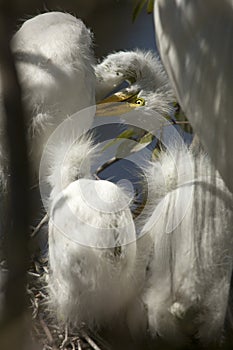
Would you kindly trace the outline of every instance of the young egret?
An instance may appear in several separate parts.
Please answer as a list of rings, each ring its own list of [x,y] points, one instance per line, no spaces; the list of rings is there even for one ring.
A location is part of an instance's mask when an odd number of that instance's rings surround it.
[[[135,227],[129,207],[130,198],[120,187],[109,182],[93,180],[90,171],[91,155],[93,146],[88,139],[82,138],[75,142],[71,133],[66,134],[66,139],[61,133],[49,147],[48,153],[53,162],[49,161],[52,166],[49,170],[48,179],[52,189],[50,199],[49,248],[50,278],[49,282],[50,296],[61,322],[65,322],[75,326],[80,326],[84,321],[89,328],[122,328],[126,328],[135,337],[146,332],[146,313],[140,298],[145,281],[146,269],[151,248],[151,239],[148,234],[136,241]],[[153,62],[157,62],[157,82],[151,82],[148,90],[143,90],[145,101],[150,109],[149,97],[156,88],[154,101],[158,102],[156,107],[160,114],[171,109],[169,104],[172,100],[172,94],[160,64],[152,55],[138,52],[130,52],[129,55],[139,57],[153,67]],[[111,92],[113,85],[108,86],[108,75],[105,76],[105,65],[101,64],[96,67],[97,80],[102,76],[101,86],[97,85],[97,94],[107,83],[106,91]],[[148,78],[149,74],[146,69],[144,74],[135,71],[135,83],[127,90],[129,94],[139,93],[141,85],[140,78],[144,76],[143,81]],[[107,57],[117,62],[117,54]],[[119,53],[122,57],[128,53]],[[127,79],[122,75],[121,80]],[[141,62],[141,68],[144,73],[143,66]]]
[[[151,204],[153,209],[150,217],[142,230],[146,233],[150,232],[153,242],[153,257],[149,267],[147,285],[144,291],[143,299],[148,311],[148,326],[151,334],[156,338],[157,335],[165,341],[175,346],[188,345],[191,340],[206,345],[212,343],[221,344],[226,318],[232,271],[233,247],[232,227],[233,223],[233,198],[219,174],[213,167],[207,156],[202,153],[195,155],[184,147],[174,149],[171,155],[168,151],[161,154],[158,161],[151,165],[148,171],[148,177],[154,199]]]
[[[50,12],[36,16],[26,21],[13,37],[11,45],[15,59],[23,94],[23,100],[27,118],[26,123],[28,132],[29,154],[33,172],[33,183],[38,180],[39,165],[43,149],[49,137],[59,124],[70,115],[88,106],[95,104],[95,78],[93,66],[94,60],[92,49],[92,36],[81,20],[74,17],[67,13],[55,12]],[[3,107],[0,100],[0,136],[1,140],[0,151],[0,204],[3,210],[7,189],[7,158],[2,141],[4,136],[3,123]],[[87,113],[85,119],[80,120],[80,132],[90,127],[94,115]],[[1,222],[6,216],[2,215]]]
[[[60,321],[75,326],[80,327],[84,321],[88,327],[93,329],[107,327],[114,328],[114,324],[124,323],[132,333],[137,332],[140,321],[135,321],[134,317],[140,309],[139,295],[144,284],[147,258],[147,251],[150,247],[147,241],[148,237],[139,241],[140,252],[138,252],[134,222],[129,207],[131,199],[120,187],[108,181],[102,180],[93,180],[90,173],[90,163],[94,148],[89,139],[83,137],[71,145],[69,139],[67,149],[64,142],[49,150],[54,161],[54,165],[51,170],[51,174],[48,179],[52,188],[50,203],[49,242],[49,256],[50,272],[49,287],[51,301]],[[63,154],[66,147],[67,153]]]
[[[80,19],[78,19],[67,13],[55,12],[48,12],[27,20],[17,32],[12,39],[11,47],[16,60],[16,64],[19,77],[23,92],[23,99],[28,118],[26,122],[28,130],[28,136],[30,148],[30,157],[33,165],[34,173],[38,176],[40,158],[45,144],[49,136],[62,121],[70,115],[84,108],[95,104],[95,78],[93,66],[94,62],[94,58],[92,50],[92,38],[89,31]],[[80,123],[80,129],[89,128],[93,118],[93,114],[84,126]],[[4,156],[4,152],[0,150],[0,162],[2,167],[5,161]],[[3,135],[2,119],[1,115],[0,124],[0,137]]]
[[[205,0],[188,1],[182,0],[169,1],[163,0],[156,0],[154,10],[155,23],[157,42],[163,62],[180,104],[207,152],[229,188],[233,193],[233,162],[231,153],[232,147],[232,140],[233,120],[232,116],[233,106],[232,92],[233,86],[233,0]]]
[[[163,115],[168,115],[172,108],[175,98],[169,84],[167,76],[157,56],[156,56],[151,52],[143,52],[139,50],[125,52],[121,51],[109,55],[99,64],[95,68],[97,82],[96,83],[96,100],[98,101],[102,100],[101,103],[116,102],[127,102],[129,106],[133,108],[143,106],[149,109],[152,109]],[[129,86],[112,96],[103,100],[102,99],[125,81],[129,82]]]

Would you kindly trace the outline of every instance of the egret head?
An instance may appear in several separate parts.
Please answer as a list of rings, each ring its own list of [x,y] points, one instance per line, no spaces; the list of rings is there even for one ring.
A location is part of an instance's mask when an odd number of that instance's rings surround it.
[[[133,51],[123,52],[123,51],[111,54],[104,59],[103,62],[96,66],[95,69],[97,81],[96,92],[96,98],[97,102],[101,100],[101,103],[116,102],[126,102],[129,108],[134,108],[144,106],[147,108],[152,109],[161,114],[166,114],[170,112],[174,101],[174,96],[168,81],[167,76],[157,56],[150,52],[145,52],[137,50]],[[112,91],[117,90],[124,81],[128,83],[128,86],[112,95],[108,96]]]

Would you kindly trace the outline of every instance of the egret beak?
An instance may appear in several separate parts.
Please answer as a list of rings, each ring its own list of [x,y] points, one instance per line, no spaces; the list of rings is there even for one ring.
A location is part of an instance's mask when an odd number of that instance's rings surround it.
[[[144,101],[141,100],[143,99],[138,99],[137,94],[139,93],[133,93],[133,94],[126,91],[120,91],[104,99],[97,103],[96,114],[97,117],[104,116],[104,117],[113,116],[124,114],[141,105],[144,105]],[[142,103],[138,104],[137,101],[142,101]]]

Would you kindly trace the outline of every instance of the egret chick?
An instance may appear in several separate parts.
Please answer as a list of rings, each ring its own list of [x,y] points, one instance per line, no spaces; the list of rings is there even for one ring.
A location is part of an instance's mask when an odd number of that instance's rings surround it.
[[[60,322],[79,327],[84,322],[91,329],[108,327],[114,329],[114,324],[124,323],[134,333],[138,328],[137,322],[133,319],[137,311],[133,311],[133,305],[140,309],[140,302],[138,298],[143,287],[145,276],[147,253],[148,246],[145,240],[140,240],[141,254],[137,254],[136,232],[131,212],[129,208],[131,198],[118,186],[108,181],[102,180],[93,180],[90,173],[91,156],[93,152],[93,147],[89,139],[82,138],[68,148],[67,154],[64,155],[64,143],[50,149],[51,156],[54,160],[54,166],[50,169],[51,173],[48,179],[51,185],[49,233],[49,253],[50,275],[49,284],[50,298]]]
[[[93,147],[84,140],[82,145],[80,140],[74,143],[67,133],[65,138],[59,136],[50,151],[53,162],[49,161],[48,164],[53,164],[49,171],[48,179],[51,187],[50,206],[49,241],[49,257],[51,272],[49,285],[51,293],[51,299],[55,306],[60,320],[77,326],[84,322],[90,327],[99,327],[109,325],[113,327],[114,319],[123,319],[132,333],[138,333],[141,323],[146,328],[144,320],[135,320],[137,314],[144,315],[144,309],[141,305],[140,296],[145,280],[148,252],[151,248],[149,242],[150,238],[147,234],[136,243],[136,235],[133,220],[129,208],[130,199],[119,187],[106,181],[96,181],[91,178],[90,167],[84,168],[83,162],[89,159],[89,148]],[[164,103],[161,96],[166,96],[165,87],[167,80],[159,63],[156,59],[158,72],[159,82],[150,85],[151,90],[157,86],[157,100],[161,102],[158,106],[160,111],[169,111],[170,94]],[[143,59],[150,62],[155,58],[150,54],[141,54]],[[137,91],[141,85],[141,75],[137,75],[135,84]],[[143,82],[150,74],[146,71]],[[159,97],[159,93],[163,89],[163,94]],[[125,75],[120,78],[125,80]],[[65,244],[66,250],[62,251]],[[139,52],[136,56],[141,57]],[[97,83],[97,94],[99,88]],[[66,141],[70,146],[65,145]],[[114,56],[114,61],[118,58]]]
[[[48,138],[58,125],[67,117],[84,108],[95,104],[95,78],[93,66],[94,62],[94,58],[92,50],[92,38],[90,32],[83,23],[82,21],[67,13],[55,12],[48,12],[27,20],[17,32],[12,39],[11,47],[16,60],[16,66],[23,93],[23,100],[27,113],[28,118],[26,121],[28,132],[28,136],[30,151],[30,158],[33,165],[33,169],[36,177],[38,177],[39,165],[42,152]],[[93,119],[93,114],[86,122],[85,127],[80,124],[80,128],[84,129],[90,127]],[[1,114],[0,122],[0,136],[3,136],[2,118]],[[4,150],[0,154],[1,158],[0,163],[3,167],[4,159]],[[4,113],[3,109],[0,114]]]
[[[39,166],[43,149],[49,137],[59,124],[70,115],[84,108],[95,104],[95,76],[93,67],[94,59],[92,48],[92,36],[82,21],[67,13],[55,12],[48,12],[27,20],[12,38],[11,46],[16,62],[16,66],[23,95],[23,100],[27,118],[26,123],[29,147],[29,154],[33,176],[32,181],[34,185],[38,180]],[[7,195],[8,171],[7,166],[8,161],[3,142],[0,143],[0,205],[4,207],[4,202]],[[94,112],[85,115],[85,119],[80,120],[79,130],[81,132],[89,128],[93,120]],[[4,138],[3,121],[4,112],[0,93],[0,134],[1,142]],[[4,221],[5,215],[0,220]]]
[[[116,101],[124,101],[130,103],[133,108],[137,107],[144,106],[157,112],[163,115],[167,115],[172,109],[172,105],[175,99],[169,84],[167,76],[157,56],[150,52],[145,52],[138,50],[125,52],[121,51],[108,55],[100,64],[96,65],[95,70],[97,82],[96,83],[96,100],[99,101],[105,97],[125,81],[129,83],[128,87],[112,96],[100,102],[104,103]]]
[[[52,205],[49,227],[49,242],[50,282],[51,296],[55,303],[59,319],[79,327],[83,321],[91,328],[107,325],[125,311],[125,307],[135,293],[134,284],[128,281],[133,280],[134,264],[136,256],[135,230],[133,220],[128,205],[128,200],[122,191],[115,185],[107,181],[86,179],[81,179],[72,183],[59,195],[55,199]],[[96,196],[100,193],[101,199]]]
[[[225,316],[229,290],[229,277],[231,273],[232,241],[230,230],[232,211],[232,195],[226,190],[227,185],[232,193],[233,187],[232,179],[233,167],[230,151],[232,147],[232,98],[231,93],[233,84],[232,73],[232,38],[233,2],[226,0],[220,2],[213,0],[189,2],[176,0],[172,2],[157,0],[155,4],[154,11],[157,42],[164,65],[181,105],[204,147],[208,152],[215,167],[221,175],[226,185],[226,187],[214,168],[211,181],[207,181],[201,186],[193,185],[197,192],[193,214],[197,219],[196,227],[199,238],[201,230],[201,221],[203,227],[201,240],[197,241],[193,223],[190,227],[197,250],[197,260],[201,274],[197,273],[198,279],[206,273],[206,279],[211,285],[207,286],[207,281],[202,282],[206,292],[206,300],[203,292],[201,292],[200,310],[199,314],[203,320],[203,326],[198,323],[198,333],[202,341],[210,342],[211,338],[216,340],[221,333]],[[206,194],[206,199],[200,204],[199,193]],[[208,263],[212,263],[213,277],[209,275]],[[205,241],[209,243],[210,258],[206,258],[208,246]],[[202,219],[197,207],[204,209]],[[215,243],[219,243],[219,250]],[[196,291],[200,289],[195,285]],[[222,44],[222,38],[226,39]],[[202,257],[203,263],[198,257]],[[194,196],[191,201],[194,203]]]
[[[195,156],[184,146],[179,149],[173,151],[173,157],[167,152],[161,154],[158,161],[151,165],[149,172],[149,182],[154,194],[154,210],[144,227],[143,232],[150,232],[154,244],[152,261],[149,270],[149,276],[143,298],[148,311],[148,319],[149,329],[154,338],[158,335],[167,342],[176,346],[187,345],[191,340],[195,339],[203,345],[221,342],[223,334],[231,280],[233,249],[232,227],[233,223],[233,198],[219,174],[213,167],[208,157],[202,153]],[[162,185],[161,178],[164,180]]]

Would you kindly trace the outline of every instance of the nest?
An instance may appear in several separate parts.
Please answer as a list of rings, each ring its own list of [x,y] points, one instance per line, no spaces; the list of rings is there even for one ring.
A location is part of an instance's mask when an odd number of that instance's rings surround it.
[[[41,346],[43,350],[102,350],[109,349],[109,347],[98,335],[94,335],[89,331],[87,332],[85,325],[78,330],[70,329],[66,326],[61,326],[49,307],[49,299],[47,290],[48,272],[48,262],[47,258],[40,258],[32,262],[28,275],[29,274],[27,291],[29,298],[29,309],[31,310],[32,320],[32,337],[33,341]]]

